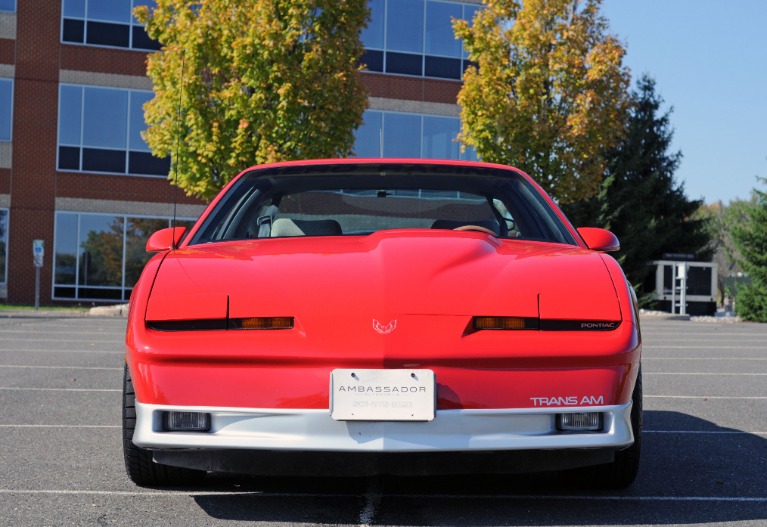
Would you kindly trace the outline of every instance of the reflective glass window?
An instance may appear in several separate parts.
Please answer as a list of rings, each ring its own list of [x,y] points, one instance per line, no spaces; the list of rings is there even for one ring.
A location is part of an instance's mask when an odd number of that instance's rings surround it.
[[[13,92],[13,80],[0,78],[0,141],[10,141],[11,139],[12,126]]]
[[[150,235],[156,231],[170,226],[168,218],[150,218],[128,217],[126,221],[125,258],[125,278],[126,286],[132,287],[138,279],[144,266],[152,255],[145,250],[146,243]]]
[[[56,214],[56,229],[54,245],[54,283],[64,285],[75,285],[76,283],[78,232],[78,215],[73,213],[66,213],[62,212]]]
[[[363,124],[355,133],[355,157],[407,157],[445,159],[477,160],[476,150],[468,146],[463,153],[457,138],[460,131],[460,121],[459,117],[428,115],[371,110],[367,110],[364,114]],[[381,140],[383,136],[383,156],[381,150]]]
[[[83,144],[89,146],[110,148],[125,149],[127,132],[128,90],[101,88],[86,88],[84,94],[83,131]]]
[[[62,12],[64,17],[81,18],[85,18],[85,0],[63,0],[63,5]]]
[[[62,0],[62,42],[71,43],[148,50],[155,50],[160,49],[159,43],[149,39],[144,28],[133,15],[133,10],[138,6],[147,5],[151,8],[156,5],[155,0]]]
[[[8,213],[8,209],[0,209],[0,284],[5,284],[7,281],[7,259]]]
[[[146,240],[154,231],[171,226],[171,219],[167,217],[129,217],[120,215],[68,212],[56,212],[54,251],[54,299],[97,300],[112,300],[127,301],[133,287],[150,255],[145,250]],[[176,225],[189,228],[194,222],[189,218],[176,219]],[[2,229],[2,218],[0,214],[0,233]]]
[[[426,4],[426,17],[425,21],[426,37],[425,43],[426,47],[425,52],[427,54],[452,57],[461,57],[461,43],[455,36],[452,26],[452,19],[462,19],[462,6],[458,4],[443,2],[428,1]]]
[[[456,138],[460,130],[460,121],[456,118],[433,116],[423,116],[423,148],[422,157],[426,158],[445,159],[460,159],[460,144],[456,142]]]
[[[146,128],[144,118],[143,105],[153,97],[153,92],[84,86],[61,85],[59,104],[59,134],[58,169],[65,170],[161,176],[167,176],[170,166],[169,158],[155,158],[141,135]]]
[[[148,146],[140,134],[146,129],[146,124],[144,118],[144,114],[143,105],[154,97],[151,92],[140,92],[134,91],[130,93],[130,110],[129,133],[129,149],[149,152],[150,150]]]
[[[362,40],[365,50],[360,62],[371,72],[384,72],[392,74],[460,80],[469,62],[461,41],[455,37],[452,25],[455,19],[471,20],[482,5],[448,0],[370,0],[371,18],[368,28],[363,31]]]
[[[59,119],[58,125],[59,133],[59,143],[67,145],[80,145],[82,140],[81,133],[82,101],[82,87],[63,85],[60,88]]]
[[[15,0],[0,0],[0,11],[4,11],[15,12],[16,8],[16,4]]]
[[[124,219],[120,217],[97,214],[80,215],[79,231],[78,264],[78,285],[95,286],[122,286],[122,275],[123,231]]]
[[[366,28],[361,33],[361,40],[365,48],[372,49],[384,49],[384,34],[385,12],[385,0],[370,0],[368,4],[370,11],[370,19]]]
[[[355,131],[355,156],[364,158],[371,157],[381,157],[381,137],[383,124],[382,123],[382,113],[378,111],[366,110],[363,117],[363,124]]]
[[[88,0],[87,5],[87,19],[96,20],[123,23],[130,23],[131,15],[131,0]]]
[[[384,116],[383,151],[385,157],[403,157],[416,158],[421,156],[421,116],[413,114],[387,113]]]
[[[386,46],[388,50],[404,52],[421,53],[423,49],[424,23],[424,2],[420,0],[388,0],[387,7],[386,38]]]

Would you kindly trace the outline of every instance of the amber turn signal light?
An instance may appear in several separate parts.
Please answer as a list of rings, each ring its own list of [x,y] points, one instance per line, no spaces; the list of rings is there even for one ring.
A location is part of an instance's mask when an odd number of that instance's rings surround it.
[[[294,317],[254,317],[240,319],[240,323],[239,327],[242,329],[253,329],[257,330],[274,329],[292,329],[294,326]]]
[[[474,323],[473,325],[475,330],[514,330],[537,329],[538,325],[538,321],[534,318],[516,317],[495,317],[484,316],[480,317],[474,317]]]

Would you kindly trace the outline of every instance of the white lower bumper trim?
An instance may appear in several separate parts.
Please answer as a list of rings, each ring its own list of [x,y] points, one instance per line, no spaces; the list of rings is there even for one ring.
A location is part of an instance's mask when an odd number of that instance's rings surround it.
[[[634,440],[630,422],[631,404],[611,406],[571,408],[467,410],[439,410],[434,420],[427,422],[396,422],[334,421],[327,410],[297,409],[261,409],[206,407],[186,407],[144,404],[136,401],[136,424],[133,441],[139,447],[150,449],[254,449],[300,451],[379,452],[414,452],[602,448],[618,449],[629,446]],[[211,432],[165,432],[161,426],[164,411],[191,411],[211,413]],[[602,412],[604,416],[604,431],[591,433],[563,433],[556,429],[556,414],[564,412]]]

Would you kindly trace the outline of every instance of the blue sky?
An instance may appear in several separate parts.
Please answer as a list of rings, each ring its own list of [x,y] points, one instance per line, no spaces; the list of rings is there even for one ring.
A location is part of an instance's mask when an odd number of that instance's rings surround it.
[[[767,177],[767,0],[603,0],[602,11],[610,23],[610,32],[620,38],[627,48],[625,63],[632,71],[632,80],[645,73],[656,79],[656,89],[665,102],[665,109],[674,108],[670,118],[674,133],[673,151],[682,151],[683,158],[676,175],[689,199],[704,199],[706,203],[748,198],[753,188],[765,189],[765,185],[756,181],[756,176]]]

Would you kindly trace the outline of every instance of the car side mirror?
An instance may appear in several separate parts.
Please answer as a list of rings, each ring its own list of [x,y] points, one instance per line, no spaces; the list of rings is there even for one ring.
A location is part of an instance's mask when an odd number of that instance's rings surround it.
[[[580,227],[577,230],[590,250],[606,252],[616,251],[620,249],[620,243],[618,239],[613,233],[606,229],[591,227]]]
[[[146,246],[146,252],[160,252],[170,250],[178,246],[178,244],[186,231],[186,227],[170,227],[154,232],[147,241]]]

